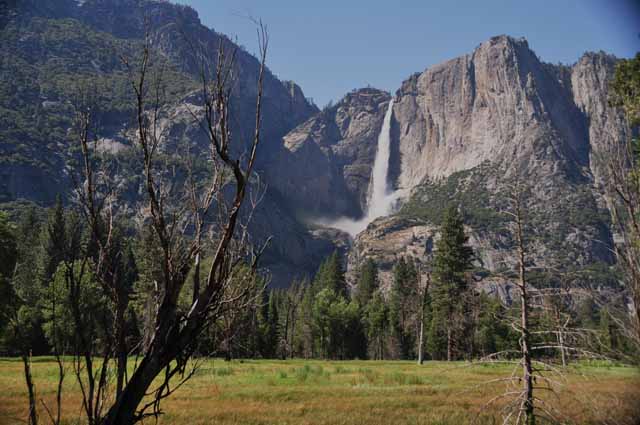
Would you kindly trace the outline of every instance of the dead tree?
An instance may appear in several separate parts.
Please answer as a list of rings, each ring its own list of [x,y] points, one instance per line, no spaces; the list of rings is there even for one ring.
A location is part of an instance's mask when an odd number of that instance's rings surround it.
[[[534,395],[536,389],[553,391],[550,386],[551,379],[543,375],[548,369],[544,363],[535,361],[533,357],[534,348],[532,342],[531,315],[531,289],[528,279],[528,260],[525,191],[519,177],[516,173],[513,183],[508,185],[508,192],[505,198],[508,205],[502,212],[511,219],[511,233],[513,238],[516,263],[515,283],[519,294],[519,315],[509,324],[519,335],[519,348],[491,354],[479,361],[499,361],[515,365],[511,376],[492,380],[484,384],[507,383],[506,391],[494,397],[485,404],[483,410],[499,400],[506,400],[506,404],[502,407],[503,425],[511,424],[518,425],[534,425],[539,416],[552,421],[555,417],[547,407],[541,405],[542,400]]]
[[[155,318],[154,335],[141,361],[124,388],[122,395],[110,409],[104,424],[128,424],[159,413],[159,401],[173,392],[170,379],[185,370],[187,360],[194,350],[197,337],[213,317],[220,314],[226,307],[224,295],[234,271],[241,261],[241,253],[235,245],[235,233],[240,211],[254,167],[259,141],[264,64],[268,42],[265,31],[261,27],[261,64],[258,85],[255,130],[246,165],[232,151],[229,106],[232,91],[234,56],[226,57],[224,46],[220,45],[214,81],[210,84],[203,80],[204,123],[209,138],[212,163],[221,163],[221,169],[230,171],[234,180],[234,196],[227,214],[223,210],[223,191],[219,189],[226,173],[218,172],[201,198],[199,211],[191,219],[200,224],[217,196],[218,217],[225,216],[218,226],[222,231],[216,238],[213,260],[206,279],[193,285],[199,290],[187,314],[181,315],[177,308],[178,298],[185,284],[185,277],[203,249],[197,238],[191,241],[188,248],[181,250],[174,237],[178,223],[174,214],[167,214],[164,189],[156,176],[154,158],[160,142],[157,126],[159,110],[158,102],[154,103],[150,118],[146,96],[146,78],[151,54],[146,46],[135,89],[138,127],[137,144],[143,156],[144,175],[151,223],[162,248],[163,297]],[[153,401],[139,407],[153,381],[164,370],[162,383],[152,393]]]
[[[27,386],[29,398],[29,425],[38,425],[38,418],[36,406],[36,393],[35,386],[32,375],[31,366],[31,352],[27,355],[23,354],[21,357],[23,362],[25,377],[25,381]]]
[[[187,159],[183,163],[188,178],[181,179],[163,169],[161,150],[166,135],[160,123],[164,107],[162,67],[156,63],[150,37],[146,37],[140,57],[134,62],[122,59],[131,76],[131,85],[135,101],[135,133],[131,139],[139,158],[146,204],[142,226],[150,228],[161,254],[157,261],[162,275],[157,284],[157,303],[152,315],[148,342],[139,348],[133,371],[128,375],[127,369],[130,347],[125,346],[126,325],[125,312],[129,303],[129,292],[122,282],[119,266],[122,252],[117,240],[118,207],[123,204],[107,167],[97,156],[99,151],[92,107],[82,105],[77,114],[76,132],[81,154],[81,164],[76,193],[88,237],[69,269],[70,296],[78,341],[74,366],[83,396],[83,408],[90,424],[113,425],[131,424],[161,414],[161,402],[194,374],[187,364],[197,348],[198,336],[212,323],[232,310],[247,305],[254,294],[250,285],[234,284],[240,269],[249,268],[253,274],[266,244],[257,250],[253,249],[240,211],[251,187],[260,136],[262,109],[262,91],[268,40],[265,27],[260,23],[258,27],[260,50],[254,130],[250,143],[243,145],[231,134],[231,103],[236,75],[235,52],[221,42],[212,68],[203,65],[200,113],[193,112],[194,120],[205,131],[209,144],[206,153],[209,163],[205,182],[196,182]],[[104,338],[99,362],[95,362],[96,348],[82,326],[84,317],[78,302],[85,277],[89,275],[99,284],[108,303],[110,323],[100,323]],[[180,297],[188,287],[189,275],[193,294],[187,310],[180,307]],[[206,247],[211,254],[211,263],[206,274],[202,273],[202,257]],[[115,367],[115,392],[111,392],[110,372]],[[207,74],[213,68],[213,78]]]
[[[628,125],[626,131],[625,138],[621,143],[609,146],[600,159],[606,168],[605,183],[609,193],[609,203],[614,229],[618,237],[614,251],[617,262],[621,267],[624,275],[624,286],[631,308],[616,306],[609,305],[608,311],[614,311],[620,313],[611,315],[612,320],[616,322],[628,340],[632,342],[636,350],[640,352],[640,153],[638,149],[638,140],[633,138],[631,126],[634,122],[631,117],[627,115]],[[636,117],[635,126],[640,122]]]
[[[237,156],[231,135],[230,103],[233,87],[235,51],[227,58],[224,44],[220,44],[214,78],[210,83],[203,75],[202,93],[204,112],[204,124],[210,144],[211,163],[221,164],[220,170],[229,170],[233,178],[233,197],[228,210],[222,207],[225,203],[224,194],[220,187],[227,174],[214,169],[210,184],[201,194],[198,212],[188,217],[191,222],[202,223],[216,197],[219,235],[215,235],[213,260],[206,277],[193,286],[199,289],[187,314],[181,314],[177,309],[178,297],[185,286],[187,274],[202,251],[202,244],[197,238],[189,240],[176,237],[176,231],[185,224],[175,212],[167,210],[167,197],[155,169],[155,156],[161,141],[158,126],[160,107],[157,94],[150,109],[146,98],[149,87],[146,78],[149,70],[150,46],[146,44],[134,89],[136,101],[138,130],[136,142],[142,157],[150,221],[162,249],[163,295],[155,320],[154,334],[136,369],[124,387],[122,394],[111,407],[105,419],[104,424],[131,424],[147,416],[160,414],[159,403],[176,389],[171,386],[171,378],[185,371],[187,361],[193,352],[198,336],[214,317],[218,316],[233,303],[243,299],[244,292],[227,294],[233,274],[246,258],[246,234],[237,239],[236,231],[243,203],[253,171],[260,139],[262,91],[268,40],[265,27],[259,26],[260,50],[260,68],[257,84],[255,127],[247,160],[243,161]],[[151,391],[153,401],[140,406],[154,380],[163,371],[161,383]],[[251,267],[255,270],[260,251],[252,259]]]
[[[303,282],[294,281],[288,289],[284,293],[284,308],[285,314],[283,334],[281,338],[281,358],[285,361],[287,357],[292,358],[293,356],[293,342],[295,334],[296,324],[296,319],[298,316],[299,307],[303,297],[305,283]]]
[[[516,175],[514,184],[509,185],[509,193],[505,198],[509,205],[504,213],[511,218],[511,231],[514,246],[516,274],[502,277],[514,281],[519,295],[518,315],[509,324],[519,335],[519,347],[492,354],[483,358],[481,362],[497,361],[514,365],[512,376],[496,379],[486,383],[507,383],[507,390],[488,401],[485,408],[499,400],[507,400],[502,408],[503,424],[526,425],[535,424],[539,419],[546,422],[557,423],[563,416],[560,406],[554,406],[539,394],[553,395],[557,398],[561,387],[567,382],[567,370],[541,358],[540,353],[559,350],[563,365],[566,365],[568,353],[588,359],[607,359],[605,356],[576,344],[591,340],[596,332],[592,330],[569,327],[572,295],[570,291],[574,282],[580,279],[579,273],[571,273],[565,270],[555,270],[560,282],[549,287],[533,287],[531,275],[529,241],[536,236],[527,223],[527,208],[535,202],[529,191],[520,181],[520,177]],[[551,322],[540,327],[540,319],[544,313],[550,313]]]
[[[509,200],[511,204],[511,211],[505,212],[514,219],[514,227],[513,234],[515,238],[517,259],[517,285],[520,296],[520,307],[521,311],[519,327],[520,335],[519,341],[521,353],[522,380],[523,386],[522,391],[518,397],[520,405],[516,423],[520,423],[520,418],[524,416],[524,423],[528,425],[535,425],[534,404],[534,391],[532,357],[530,328],[529,321],[530,297],[526,274],[526,260],[527,252],[524,237],[524,215],[523,192],[519,181],[517,181],[512,194]]]
[[[614,245],[613,250],[618,264],[623,273],[622,301],[605,303],[601,311],[606,312],[635,350],[635,361],[638,361],[640,350],[640,144],[637,131],[640,124],[640,54],[634,58],[617,61],[615,74],[611,80],[606,82],[609,90],[609,105],[612,109],[606,113],[622,128],[619,137],[605,139],[604,149],[597,155],[598,164],[603,172],[602,180],[604,192],[611,215],[614,235]]]
[[[419,365],[422,365],[424,361],[423,356],[423,352],[425,343],[424,338],[424,332],[425,310],[427,305],[428,293],[431,282],[431,272],[427,270],[426,277],[426,282],[422,285],[422,276],[420,268],[418,268],[419,287],[420,297],[419,327],[418,346],[418,359],[417,361]]]

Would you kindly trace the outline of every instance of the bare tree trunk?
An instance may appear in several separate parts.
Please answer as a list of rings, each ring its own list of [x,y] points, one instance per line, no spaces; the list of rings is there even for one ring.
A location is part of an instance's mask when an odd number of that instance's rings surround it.
[[[532,425],[535,423],[533,395],[533,379],[532,362],[530,348],[529,326],[528,319],[528,295],[525,287],[521,286],[521,301],[522,305],[521,320],[521,347],[523,371],[524,393],[524,397],[521,406],[525,414],[526,422],[528,425]],[[524,267],[520,267],[521,271],[520,279],[523,284]]]
[[[126,345],[126,329],[125,322],[126,324],[125,315],[126,304],[119,299],[116,314],[116,329],[117,369],[116,398],[120,397],[122,393],[122,390],[125,384],[125,377],[127,366],[127,357],[128,351]]]
[[[184,198],[173,198],[166,179],[155,172],[158,147],[163,139],[162,129],[158,128],[162,106],[162,77],[150,82],[151,62],[151,43],[148,35],[145,41],[141,63],[134,68],[123,59],[133,78],[137,127],[135,143],[139,150],[143,167],[141,173],[147,194],[149,223],[161,254],[156,260],[161,276],[154,282],[158,296],[156,308],[152,313],[150,339],[142,350],[142,357],[129,379],[126,373],[125,339],[118,329],[124,331],[128,298],[116,278],[109,262],[112,245],[113,215],[111,198],[96,200],[98,193],[91,154],[95,151],[88,147],[90,114],[85,114],[80,138],[84,162],[83,184],[78,185],[78,193],[85,209],[87,223],[98,252],[95,275],[108,295],[114,294],[117,310],[115,332],[109,325],[102,362],[94,371],[95,346],[89,334],[77,332],[80,344],[74,365],[83,396],[83,405],[89,425],[129,425],[161,414],[160,402],[181,385],[169,385],[177,374],[183,384],[194,372],[185,374],[188,362],[198,345],[198,337],[214,320],[227,317],[230,311],[247,307],[250,303],[243,304],[244,298],[253,298],[252,285],[234,287],[237,270],[248,264],[252,277],[265,246],[257,252],[251,248],[240,213],[252,177],[260,140],[262,93],[268,39],[265,27],[260,22],[258,30],[260,43],[260,68],[257,83],[255,129],[249,153],[241,158],[235,158],[229,117],[234,75],[234,52],[230,60],[226,59],[222,42],[219,49],[214,82],[207,81],[204,63],[202,72],[204,128],[210,143],[211,178],[201,190],[193,184],[189,187],[192,204],[191,216],[181,209]],[[193,239],[186,234],[189,224],[198,228],[208,222],[207,214],[214,203],[217,215],[213,245],[213,259],[205,277],[200,275],[200,254],[203,248],[199,237]],[[104,416],[103,412],[109,393],[109,362],[117,358],[117,397]],[[190,272],[195,267],[191,308],[184,315],[177,310]],[[82,316],[77,302],[82,279],[78,277],[72,286],[71,300],[76,329],[82,329]],[[227,336],[227,356],[232,356],[233,329],[223,329]],[[224,186],[232,174],[232,200],[225,199]],[[80,375],[86,373],[86,389]],[[161,382],[150,389],[156,377]]]
[[[518,287],[520,291],[521,311],[521,321],[520,326],[521,334],[520,339],[523,374],[523,381],[524,385],[521,406],[521,412],[524,412],[526,425],[535,425],[534,404],[534,397],[533,374],[530,339],[529,322],[529,298],[527,290],[525,254],[525,248],[523,236],[523,223],[521,199],[521,194],[518,187],[515,196],[514,215],[516,222],[516,239],[518,254]]]
[[[562,365],[564,368],[567,365],[566,354],[564,346],[564,335],[562,330],[560,330],[558,334],[558,340],[560,348]]]
[[[451,361],[452,359],[452,335],[450,322],[447,327],[447,361]]]
[[[63,387],[64,379],[66,374],[63,362],[61,357],[56,351],[56,359],[58,366],[58,384],[56,394],[56,417],[54,423],[55,425],[59,425],[61,420],[62,399]]]
[[[418,352],[418,364],[422,365],[424,361],[423,355],[424,343],[424,326],[425,314],[426,302],[430,285],[431,277],[430,272],[427,276],[427,280],[426,285],[422,290],[421,304],[420,321],[419,333]]]
[[[423,349],[424,341],[423,343],[424,327],[424,309],[421,313],[420,318],[419,340],[418,347],[418,364],[421,365],[423,364]]]
[[[561,357],[562,367],[566,367],[567,364],[566,353],[564,335],[564,330],[566,326],[566,323],[562,323],[562,318],[561,320],[559,309],[556,312],[556,320],[558,328],[557,333],[557,338]]]
[[[27,354],[23,354],[22,359],[24,367],[25,379],[28,391],[29,403],[29,425],[38,425],[38,420],[36,406],[36,392],[35,385],[33,381],[31,369],[31,351]]]
[[[135,423],[139,418],[136,417],[136,412],[149,387],[155,378],[164,368],[167,364],[162,364],[157,356],[149,357],[143,357],[142,361],[131,377],[129,383],[124,387],[121,398],[112,407],[104,421],[104,425],[131,424]]]
[[[192,303],[195,303],[199,295],[200,291],[200,267],[201,263],[200,256],[200,252],[195,255],[194,265],[193,286],[193,292]]]

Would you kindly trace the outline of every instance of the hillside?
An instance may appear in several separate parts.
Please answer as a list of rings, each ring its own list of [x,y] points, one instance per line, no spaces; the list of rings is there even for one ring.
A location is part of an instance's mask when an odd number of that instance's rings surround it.
[[[365,216],[377,141],[390,94],[371,88],[355,90],[321,112],[307,100],[299,86],[266,73],[262,144],[257,167],[268,189],[253,223],[256,239],[276,236],[263,264],[273,270],[275,285],[286,286],[292,277],[313,273],[322,258],[336,247],[350,250],[350,269],[364,257],[373,256],[387,272],[396,257],[406,254],[424,257],[427,241],[433,238],[444,206],[453,201],[462,208],[478,253],[477,269],[494,272],[509,263],[511,242],[505,232],[503,209],[506,181],[515,177],[515,169],[529,185],[529,221],[536,233],[534,265],[544,267],[560,264],[611,266],[613,240],[599,157],[609,146],[622,142],[627,131],[621,114],[607,105],[608,84],[617,59],[604,53],[587,53],[572,66],[548,64],[539,59],[524,40],[500,35],[480,44],[473,52],[408,77],[395,94],[391,126],[391,156],[387,183],[403,197],[394,217],[376,221],[350,245],[346,235],[317,227],[318,221],[344,217],[355,219]],[[205,139],[186,108],[195,105],[201,67],[192,41],[209,53],[221,44],[238,49],[238,81],[234,93],[234,133],[241,135],[252,130],[257,60],[226,37],[202,25],[194,9],[156,0],[36,0],[12,3],[1,24],[2,64],[0,71],[0,203],[14,212],[26,200],[47,208],[61,192],[67,198],[71,184],[67,167],[74,150],[68,136],[73,111],[70,102],[79,85],[92,83],[101,95],[100,137],[123,169],[123,177],[131,165],[127,132],[131,122],[131,101],[121,57],[135,57],[148,27],[150,39],[161,54],[169,83],[165,111],[168,138],[163,149],[172,156],[184,140],[201,149]],[[122,180],[132,206],[139,200],[139,181]],[[417,235],[402,243],[405,234]]]
[[[130,142],[127,133],[132,123],[132,102],[128,72],[121,59],[137,60],[147,28],[153,45],[160,54],[159,66],[164,66],[164,80],[168,81],[165,106],[169,136],[163,149],[170,153],[176,151],[180,140],[187,139],[202,149],[205,138],[184,107],[194,102],[193,93],[199,91],[201,64],[193,44],[212,58],[221,42],[229,51],[236,50],[237,80],[234,89],[233,113],[235,126],[232,131],[240,136],[252,132],[255,113],[255,86],[259,65],[257,60],[225,36],[203,26],[193,9],[163,1],[113,0],[90,0],[82,2],[62,0],[12,2],[0,29],[1,56],[0,79],[0,204],[12,211],[19,211],[26,200],[44,208],[51,206],[59,193],[66,200],[70,194],[72,182],[67,168],[73,157],[74,147],[69,135],[73,115],[72,100],[82,87],[90,87],[99,94],[99,137],[121,167],[129,203],[135,204],[139,197],[139,182],[129,181],[127,167],[133,166],[129,154]],[[284,275],[313,271],[323,255],[331,250],[330,244],[312,237],[280,203],[278,193],[270,190],[260,207],[265,213],[258,216],[255,227],[261,235],[278,235],[267,254],[266,265],[273,265],[274,271],[283,270]],[[280,81],[267,70],[264,86],[262,138],[258,168],[283,151],[282,136],[318,111],[294,82]]]

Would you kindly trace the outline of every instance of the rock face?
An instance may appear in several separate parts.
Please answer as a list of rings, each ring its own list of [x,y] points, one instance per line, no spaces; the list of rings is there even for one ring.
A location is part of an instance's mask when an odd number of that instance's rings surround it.
[[[365,232],[358,235],[353,244],[347,260],[347,278],[352,284],[355,280],[358,266],[364,258],[371,258],[375,260],[379,270],[379,279],[383,288],[389,288],[393,280],[392,273],[393,266],[400,257],[411,257],[424,264],[424,270],[429,266],[427,259],[433,255],[436,241],[439,237],[438,227],[422,219],[393,216],[378,219],[371,223]],[[501,262],[511,263],[515,261],[509,252],[495,248],[487,243],[486,239],[472,228],[467,226],[466,230],[470,237],[469,244],[477,254],[474,263],[477,268],[490,269],[498,269]],[[495,277],[487,280],[485,284],[490,287],[489,282],[496,282]]]
[[[619,145],[620,141],[626,140],[628,129],[621,111],[608,106],[609,92],[609,82],[614,74],[616,58],[601,52],[584,54],[580,59],[570,70],[570,80],[565,83],[566,87],[570,85],[573,95],[574,102],[588,120],[588,137],[590,149],[590,169],[599,184],[602,180],[604,172],[599,161],[600,156],[607,153],[611,148]]]
[[[399,188],[413,188],[426,178],[445,177],[454,172],[473,168],[486,161],[510,163],[535,157],[568,164],[579,168],[589,165],[589,150],[588,131],[584,116],[574,103],[570,92],[528,47],[526,41],[500,36],[483,43],[472,53],[436,66],[405,81],[397,94],[398,100],[393,107],[397,124],[396,135],[399,147],[399,173],[397,184]]]
[[[344,215],[354,217],[361,216],[366,206],[373,163],[375,159],[378,137],[390,97],[388,93],[374,89],[361,89],[348,94],[337,104],[320,112],[288,133],[284,138],[283,150],[275,161],[268,167],[268,180],[294,208],[312,216],[332,217]]]
[[[259,67],[257,59],[222,35],[202,25],[196,12],[189,7],[156,0],[25,0],[9,6],[9,18],[1,28],[2,61],[9,65],[0,69],[2,102],[0,107],[9,111],[0,125],[2,144],[3,163],[11,163],[11,178],[33,188],[27,197],[48,204],[56,197],[49,190],[51,186],[37,184],[38,179],[57,182],[53,187],[64,187],[69,184],[62,172],[69,143],[67,135],[72,111],[68,103],[76,81],[89,78],[107,87],[100,87],[110,99],[101,111],[102,137],[118,140],[124,128],[130,124],[132,115],[131,101],[127,96],[127,73],[119,56],[134,60],[144,39],[147,18],[151,42],[167,65],[166,78],[171,81],[170,95],[179,98],[190,91],[199,89],[202,67],[201,54],[214,59],[219,46],[223,45],[228,52],[236,51],[235,70],[238,78],[234,86],[233,114],[235,124],[233,131],[237,138],[249,139],[254,127],[256,84]],[[317,112],[317,108],[305,98],[300,88],[294,82],[278,80],[268,69],[264,79],[262,143],[258,168],[281,149],[282,137],[290,130]],[[13,184],[7,186],[0,183],[0,193],[6,194],[1,201],[10,201],[25,196],[25,190]],[[216,63],[212,59],[204,70],[211,76]],[[40,122],[33,123],[33,116],[40,116]]]
[[[507,207],[506,199],[510,185],[518,177],[526,191],[525,205],[531,232],[531,259],[533,267],[586,266],[598,263],[612,264],[613,238],[602,185],[603,169],[599,159],[607,150],[624,142],[628,130],[619,111],[608,106],[608,81],[612,78],[616,59],[604,53],[586,53],[574,66],[552,65],[541,62],[523,39],[499,36],[482,43],[474,52],[433,67],[406,80],[396,94],[392,132],[392,177],[397,187],[411,193],[397,216],[375,222],[356,238],[349,262],[350,271],[364,257],[371,256],[380,262],[384,276],[396,256],[405,255],[425,259],[425,241],[432,242],[437,235],[435,230],[444,206],[449,203],[459,206],[468,220],[471,243],[479,256],[476,266],[489,272],[495,272],[514,263],[508,220],[499,211]]]

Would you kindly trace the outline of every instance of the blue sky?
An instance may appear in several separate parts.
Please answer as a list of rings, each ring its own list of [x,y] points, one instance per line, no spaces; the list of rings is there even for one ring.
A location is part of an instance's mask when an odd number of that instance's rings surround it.
[[[479,44],[494,35],[504,34],[527,38],[530,46],[544,61],[573,63],[586,51],[603,50],[621,57],[632,57],[640,48],[640,0],[475,0],[461,1],[405,0],[389,1],[367,0],[173,0],[194,7],[205,25],[234,38],[250,52],[255,52],[257,46],[255,28],[247,16],[259,17],[267,24],[270,35],[269,67],[279,78],[295,80],[319,107],[331,100],[337,100],[353,89],[369,85],[390,91],[396,91],[405,78],[430,66],[471,51]]]

